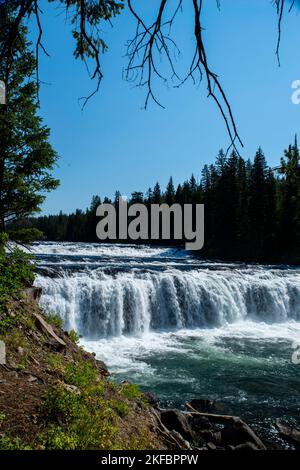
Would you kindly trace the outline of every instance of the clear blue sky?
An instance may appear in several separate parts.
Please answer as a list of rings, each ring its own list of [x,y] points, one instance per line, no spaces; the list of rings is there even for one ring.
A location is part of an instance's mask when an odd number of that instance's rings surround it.
[[[61,180],[61,187],[49,195],[43,207],[45,213],[69,212],[77,208],[86,209],[93,194],[113,196],[116,189],[126,196],[135,190],[145,191],[157,181],[164,187],[171,174],[176,184],[189,177],[193,172],[198,179],[204,164],[213,162],[219,149],[228,145],[228,139],[222,119],[213,102],[207,99],[205,81],[198,89],[189,84],[178,90],[160,85],[156,94],[166,107],[165,111],[151,103],[147,111],[142,110],[145,94],[122,80],[122,69],[126,66],[125,43],[134,33],[134,24],[126,11],[116,20],[112,31],[107,25],[105,35],[110,49],[104,59],[104,77],[100,91],[82,112],[77,100],[94,88],[87,76],[85,67],[72,57],[73,40],[61,14],[52,5],[44,10],[44,43],[52,58],[41,57],[40,78],[50,84],[42,86],[41,99],[41,113],[51,130],[51,141],[60,156],[59,165],[54,174]],[[281,68],[278,68],[275,52],[277,37],[277,24],[275,10],[269,0],[222,0],[220,13],[213,0],[205,0],[204,37],[210,62],[219,75],[232,105],[239,131],[245,145],[241,153],[245,157],[253,157],[258,146],[262,147],[270,164],[276,166],[284,149],[292,140],[295,133],[300,131],[300,107],[291,103],[291,82],[300,78],[300,11],[285,15],[281,47]],[[192,52],[192,17],[182,16],[177,34],[178,43],[183,43],[183,63]],[[139,0],[140,5],[147,4],[147,0]],[[150,3],[155,8],[158,0],[154,0]]]

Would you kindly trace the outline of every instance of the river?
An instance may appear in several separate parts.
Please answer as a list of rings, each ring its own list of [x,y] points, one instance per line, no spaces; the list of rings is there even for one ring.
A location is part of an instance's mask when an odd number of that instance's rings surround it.
[[[216,399],[219,412],[239,415],[247,421],[265,438],[286,445],[278,438],[273,422],[278,417],[300,427],[300,364],[293,363],[292,356],[296,343],[300,343],[300,268],[222,263],[196,259],[189,253],[173,248],[126,245],[45,242],[33,245],[38,267],[36,285],[42,287],[41,306],[48,312],[56,312],[62,317],[66,330],[74,329],[80,334],[82,345],[107,363],[110,370],[118,380],[125,379],[139,383],[143,390],[154,392],[164,405],[180,407],[191,398],[205,398]]]

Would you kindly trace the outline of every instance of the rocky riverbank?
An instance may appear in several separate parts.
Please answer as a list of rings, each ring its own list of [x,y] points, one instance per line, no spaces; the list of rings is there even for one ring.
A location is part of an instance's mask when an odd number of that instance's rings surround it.
[[[31,288],[24,291],[18,298],[12,299],[6,313],[1,315],[2,330],[0,338],[6,346],[6,361],[0,367],[0,449],[123,449],[137,450],[141,449],[228,450],[263,450],[271,446],[265,444],[246,423],[237,417],[216,414],[212,402],[205,400],[194,400],[188,404],[186,410],[162,409],[156,399],[150,394],[144,394],[133,384],[125,382],[119,385],[112,380],[105,364],[78,346],[76,332],[63,332],[60,319],[54,315],[44,315],[38,305],[40,290]],[[295,447],[299,444],[299,433],[289,428],[282,423],[278,423],[279,432]]]

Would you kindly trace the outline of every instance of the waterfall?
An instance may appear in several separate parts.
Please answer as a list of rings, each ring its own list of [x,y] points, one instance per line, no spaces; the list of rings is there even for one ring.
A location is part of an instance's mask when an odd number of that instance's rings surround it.
[[[185,270],[173,268],[160,271],[125,270],[113,273],[107,273],[102,269],[87,269],[76,272],[65,271],[61,275],[50,277],[44,274],[39,274],[35,283],[43,289],[41,305],[46,311],[59,313],[64,321],[66,329],[75,329],[82,336],[93,339],[130,334],[137,335],[153,330],[217,327],[240,321],[249,320],[269,323],[284,322],[290,320],[300,321],[300,270],[284,269],[270,269],[259,267],[240,269],[224,265],[219,268],[217,264],[213,270],[204,268]]]

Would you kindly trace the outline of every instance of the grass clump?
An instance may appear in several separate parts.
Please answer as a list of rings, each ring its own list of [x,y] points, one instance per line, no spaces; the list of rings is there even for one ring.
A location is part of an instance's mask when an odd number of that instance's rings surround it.
[[[60,329],[62,329],[64,323],[62,319],[58,314],[54,313],[48,314],[47,312],[47,319],[48,323],[49,323],[54,326]]]
[[[23,443],[20,438],[16,437],[16,439],[6,435],[1,435],[0,438],[0,451],[5,450],[13,450],[11,451],[18,450],[31,450],[33,449],[29,446]]]
[[[76,450],[78,443],[77,438],[69,433],[63,431],[60,426],[56,425],[52,425],[49,429],[40,436],[39,441],[40,439],[40,444],[44,449],[51,450]]]
[[[65,371],[65,362],[63,356],[59,354],[52,353],[48,355],[47,361],[50,367],[62,375],[64,375]]]
[[[68,334],[68,335],[70,339],[74,344],[78,344],[80,339],[79,335],[78,334],[75,330],[71,330]]]
[[[34,278],[34,267],[32,263],[32,257],[16,247],[11,253],[6,253],[0,250],[0,297],[1,303],[3,303],[25,286],[28,285],[32,285]]]
[[[88,362],[82,361],[76,364],[74,363],[68,363],[65,368],[65,372],[64,377],[67,383],[74,385],[78,387],[86,387],[91,384],[95,383],[98,375],[98,371],[94,365]]]
[[[5,253],[4,246],[7,242],[7,234],[0,234],[0,334],[3,334],[17,325],[19,320],[17,315],[11,315],[8,308],[8,305],[12,298],[17,294],[25,287],[33,284],[34,278],[34,267],[31,256],[16,248],[10,253]]]
[[[78,359],[73,362],[66,362],[63,357],[59,354],[50,354],[48,357],[48,363],[62,378],[67,384],[73,385],[82,388],[90,386],[96,383],[97,381],[98,372],[96,368],[93,364],[82,359]]]
[[[108,405],[111,409],[117,413],[121,418],[128,416],[130,409],[129,405],[125,402],[119,400],[111,399],[113,400],[109,400]]]
[[[141,391],[138,385],[130,383],[123,383],[121,387],[120,392],[121,396],[127,399],[132,401],[136,401],[141,407],[146,409],[148,406],[148,402],[145,397],[143,393]]]
[[[43,412],[49,425],[47,429],[40,437],[40,441],[45,449],[54,449],[56,450],[68,448],[77,449],[114,449],[116,444],[116,436],[118,433],[117,414],[113,409],[109,407],[107,401],[103,396],[103,390],[102,386],[97,394],[97,387],[93,386],[93,393],[89,390],[83,390],[80,394],[76,394],[67,390],[60,385],[49,392],[43,405]]]
[[[43,405],[43,410],[47,418],[51,422],[63,422],[66,424],[68,424],[74,420],[79,420],[84,409],[82,408],[83,400],[83,396],[75,394],[69,391],[62,386],[58,386],[48,392],[46,399]]]
[[[21,330],[16,329],[12,331],[9,331],[7,334],[1,335],[1,339],[5,342],[7,349],[16,349],[19,347],[25,348],[28,346],[28,342],[23,333]]]

